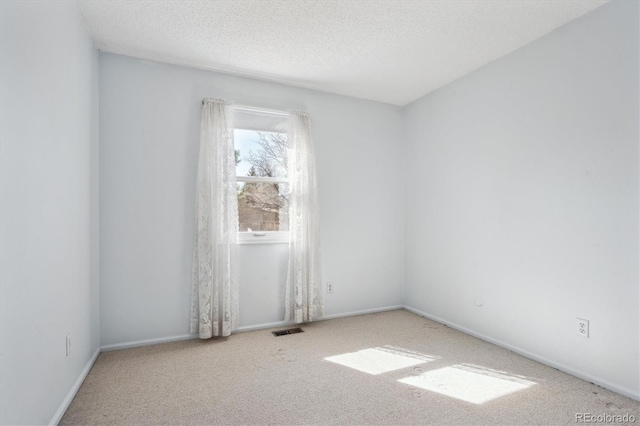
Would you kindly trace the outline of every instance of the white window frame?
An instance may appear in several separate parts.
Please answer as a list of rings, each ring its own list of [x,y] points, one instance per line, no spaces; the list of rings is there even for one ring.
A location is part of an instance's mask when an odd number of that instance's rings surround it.
[[[289,243],[290,239],[290,231],[260,231],[248,232],[238,230],[238,244],[276,244]],[[241,183],[289,183],[289,178],[267,177],[243,176],[236,175],[236,182]],[[247,113],[265,114],[277,116],[289,116],[286,112],[262,109],[251,107],[239,106],[235,106],[235,110]],[[242,127],[234,127],[234,130],[249,130],[269,132],[274,132],[270,129],[259,130],[251,129],[246,129]],[[288,151],[288,155],[292,154]]]

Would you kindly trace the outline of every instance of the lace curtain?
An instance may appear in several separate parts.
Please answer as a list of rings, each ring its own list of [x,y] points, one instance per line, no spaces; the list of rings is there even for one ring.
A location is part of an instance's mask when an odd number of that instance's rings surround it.
[[[300,112],[291,112],[289,118],[288,132],[289,150],[288,167],[290,192],[289,209],[290,233],[288,274],[285,295],[285,321],[306,322],[318,319],[323,316],[323,308],[320,261],[319,213],[318,208],[316,171],[309,114]]]
[[[190,332],[199,334],[202,339],[218,336],[227,336],[238,327],[238,308],[237,249],[238,218],[233,131],[233,108],[231,104],[221,100],[204,99],[203,103],[201,123],[201,136],[196,189],[196,232],[194,246],[192,272],[192,298]]]

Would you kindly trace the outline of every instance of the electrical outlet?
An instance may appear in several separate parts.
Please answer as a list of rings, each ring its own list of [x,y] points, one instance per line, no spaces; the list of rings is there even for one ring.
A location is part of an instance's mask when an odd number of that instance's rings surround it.
[[[333,283],[331,282],[327,282],[326,289],[327,289],[327,293],[333,293]]]
[[[578,335],[588,338],[589,336],[589,321],[585,319],[577,318],[577,331]]]
[[[69,332],[66,337],[66,355],[67,357],[70,356],[71,346],[71,337]]]

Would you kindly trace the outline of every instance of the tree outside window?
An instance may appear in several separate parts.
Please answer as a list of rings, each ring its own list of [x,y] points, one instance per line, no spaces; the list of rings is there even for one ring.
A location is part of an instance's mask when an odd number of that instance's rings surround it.
[[[288,166],[287,162],[288,146],[286,133],[236,129],[235,137],[236,141],[236,171],[237,175],[239,232],[289,231],[288,204]]]

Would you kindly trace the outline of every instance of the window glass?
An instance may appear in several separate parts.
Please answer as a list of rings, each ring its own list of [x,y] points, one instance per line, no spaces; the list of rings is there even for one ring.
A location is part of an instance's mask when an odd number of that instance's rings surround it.
[[[288,207],[288,183],[238,182],[238,198],[239,232],[284,231],[289,231]]]
[[[288,146],[286,133],[243,129],[234,129],[238,205],[239,232],[243,233],[289,231],[288,208],[289,189],[287,181],[287,158]]]
[[[287,178],[287,134],[278,132],[270,132],[240,129],[235,129],[234,135],[236,155],[236,174],[239,178],[243,176]]]

